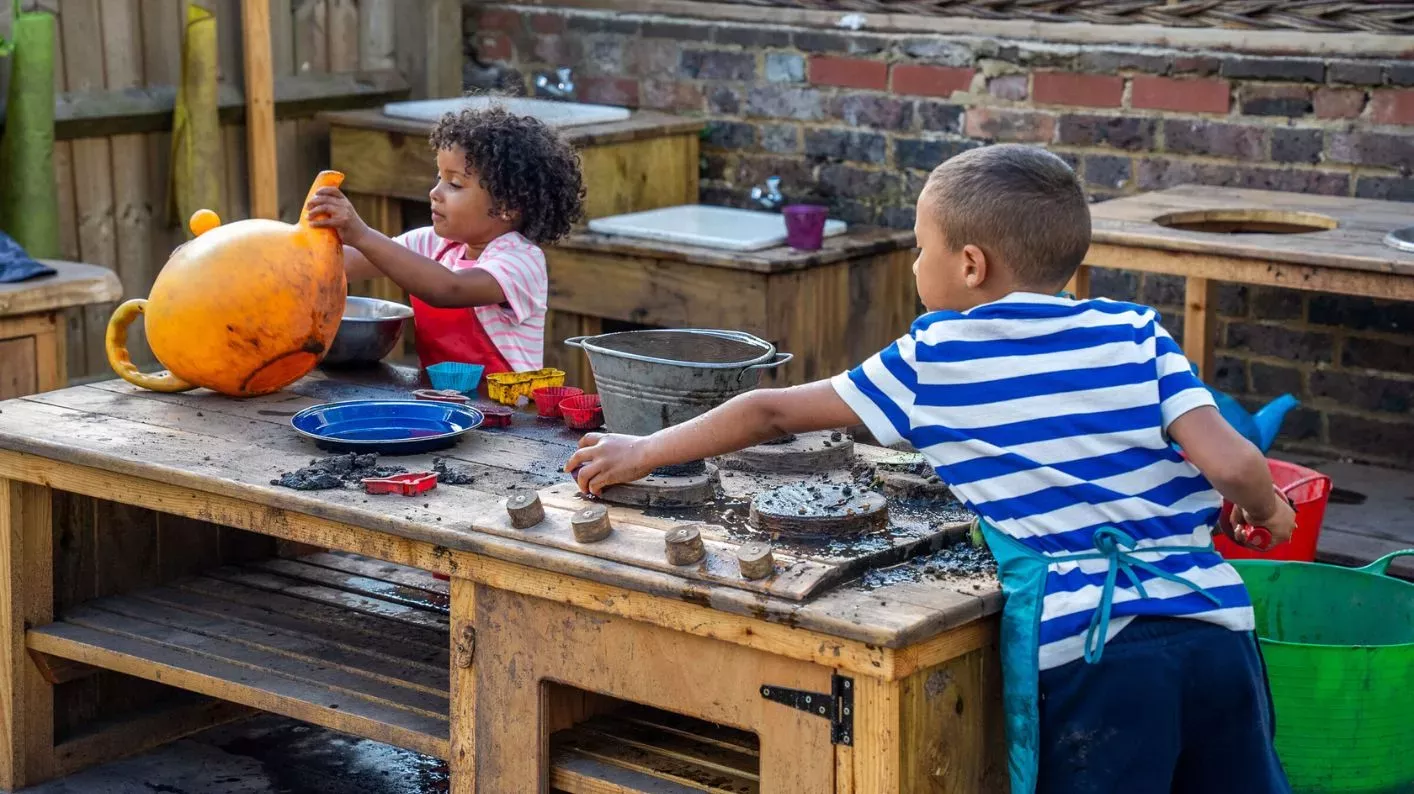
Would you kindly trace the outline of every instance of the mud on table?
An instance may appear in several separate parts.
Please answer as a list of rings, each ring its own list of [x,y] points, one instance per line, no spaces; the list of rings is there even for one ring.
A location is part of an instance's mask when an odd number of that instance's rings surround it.
[[[270,485],[271,478],[309,462],[313,449],[287,429],[289,415],[316,402],[407,390],[411,374],[387,369],[363,384],[311,376],[289,392],[239,402],[207,394],[163,395],[102,382],[0,404],[0,613],[5,637],[0,685],[0,785],[9,790],[139,750],[260,709],[447,759],[455,792],[612,792],[657,791],[791,792],[1000,791],[1005,784],[995,619],[1001,598],[990,576],[950,575],[937,554],[880,571],[839,570],[828,557],[784,550],[776,577],[747,585],[706,564],[688,575],[661,562],[663,534],[684,522],[621,507],[613,510],[615,544],[591,551],[573,547],[559,466],[576,440],[569,432],[524,419],[502,433],[479,432],[447,454],[476,476],[471,486],[441,486],[423,497],[372,497],[350,490],[302,493]],[[547,521],[530,531],[512,530],[502,505],[507,494],[540,489]],[[709,555],[728,555],[739,538],[708,538]],[[416,469],[431,463],[415,457],[395,462]]]

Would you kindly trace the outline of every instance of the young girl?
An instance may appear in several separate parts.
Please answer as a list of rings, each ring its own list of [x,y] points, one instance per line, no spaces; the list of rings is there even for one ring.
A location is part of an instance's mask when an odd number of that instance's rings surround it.
[[[486,373],[535,370],[543,367],[544,333],[548,282],[542,246],[564,237],[581,217],[584,194],[578,156],[569,145],[538,120],[494,109],[445,115],[430,137],[437,154],[437,180],[429,195],[433,226],[416,229],[391,239],[368,227],[338,188],[322,188],[308,204],[312,225],[337,229],[344,243],[346,269],[350,282],[385,275],[412,295],[417,352],[423,368],[448,360],[484,365]]]

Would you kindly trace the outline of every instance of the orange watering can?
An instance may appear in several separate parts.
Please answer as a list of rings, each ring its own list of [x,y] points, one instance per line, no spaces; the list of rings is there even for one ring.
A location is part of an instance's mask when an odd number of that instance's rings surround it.
[[[129,300],[118,307],[107,326],[106,347],[110,365],[125,381],[154,391],[175,392],[204,387],[229,396],[244,397],[273,393],[304,376],[319,363],[340,326],[347,293],[342,244],[335,230],[310,228],[307,209],[296,226],[267,219],[251,219],[223,225],[213,211],[199,210],[188,223],[196,238],[174,252],[155,280],[149,298]],[[138,372],[127,350],[127,328],[143,314],[149,347],[167,372],[148,374]],[[342,185],[343,174],[324,170],[315,180],[309,196],[321,187]]]

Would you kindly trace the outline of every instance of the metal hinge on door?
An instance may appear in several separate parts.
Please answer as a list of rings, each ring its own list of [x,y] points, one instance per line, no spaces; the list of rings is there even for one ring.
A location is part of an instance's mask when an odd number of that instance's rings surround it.
[[[852,745],[853,707],[854,700],[852,679],[835,674],[832,678],[832,693],[820,693],[766,685],[760,687],[761,696],[769,700],[828,719],[831,724],[831,739],[833,744]]]

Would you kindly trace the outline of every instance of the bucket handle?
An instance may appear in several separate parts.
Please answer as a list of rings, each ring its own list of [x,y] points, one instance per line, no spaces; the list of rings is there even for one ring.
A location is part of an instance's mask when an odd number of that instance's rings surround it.
[[[1380,575],[1388,575],[1388,568],[1395,558],[1405,556],[1414,555],[1414,549],[1406,549],[1387,554],[1366,566],[1356,569],[1362,572]]]
[[[1305,485],[1322,480],[1330,480],[1330,476],[1320,473],[1313,473],[1287,485],[1279,487],[1278,490],[1285,496],[1289,497],[1292,492]]]
[[[762,363],[753,365],[743,368],[737,378],[738,383],[747,371],[758,369],[767,369],[782,366],[790,361],[795,357],[790,353],[776,352],[772,360]]]
[[[568,338],[563,342],[565,345],[582,349],[584,341],[590,337],[587,336],[579,336]]]

